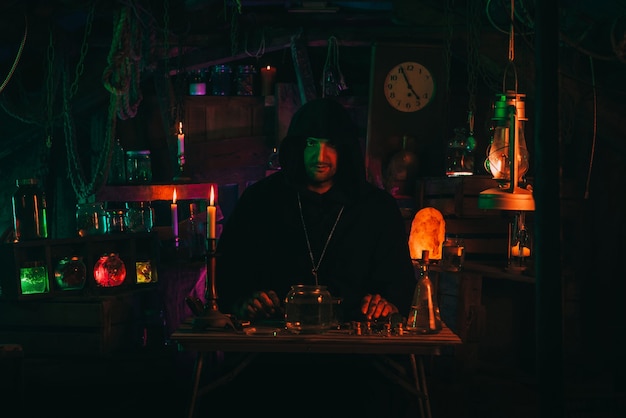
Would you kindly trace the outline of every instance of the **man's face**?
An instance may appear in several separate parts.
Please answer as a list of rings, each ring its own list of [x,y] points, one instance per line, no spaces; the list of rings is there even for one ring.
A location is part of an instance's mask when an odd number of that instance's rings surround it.
[[[333,184],[333,179],[337,170],[337,163],[338,157],[336,148],[325,139],[311,137],[307,138],[304,153],[304,161],[306,173],[309,180],[312,185],[318,187],[322,186],[327,189]]]

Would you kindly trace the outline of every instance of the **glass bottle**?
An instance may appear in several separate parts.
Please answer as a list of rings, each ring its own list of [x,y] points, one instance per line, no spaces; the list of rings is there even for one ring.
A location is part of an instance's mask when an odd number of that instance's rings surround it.
[[[298,284],[292,286],[285,299],[285,325],[287,330],[293,333],[322,333],[330,329],[333,325],[332,302],[332,298],[326,286],[322,285],[308,285]]]
[[[421,260],[414,260],[414,264],[417,268],[419,275],[415,289],[411,306],[407,320],[406,330],[412,332],[425,334],[438,333],[442,328],[442,324],[435,289],[429,277],[429,250],[423,250]]]
[[[256,72],[255,66],[251,65],[240,65],[237,67],[236,82],[236,94],[239,96],[250,96],[254,95],[254,84]]]
[[[457,127],[454,131],[454,137],[448,141],[446,149],[446,175],[449,177],[474,175],[474,150],[476,146],[476,141],[474,137],[474,121],[473,112],[469,111],[468,114],[467,127],[463,129]]]
[[[211,89],[212,95],[219,96],[229,96],[231,91],[231,78],[232,70],[229,65],[214,65],[211,75]]]
[[[107,184],[112,185],[121,185],[126,183],[126,160],[125,162],[126,155],[125,151],[121,145],[119,139],[117,139],[114,145],[114,150],[113,148],[109,172],[107,179]]]
[[[152,182],[152,174],[150,150],[135,150],[135,151],[126,151],[127,160],[126,158],[126,170],[127,182],[130,184],[144,184]]]
[[[16,241],[32,240],[36,239],[47,238],[48,234],[45,197],[43,192],[38,185],[38,180],[34,178],[20,179],[16,181],[17,188],[12,197],[14,233]]]
[[[191,259],[195,259],[203,257],[206,249],[205,238],[206,237],[204,224],[199,215],[197,203],[190,203],[189,207],[190,209],[190,215],[188,221],[188,239],[189,255]]]

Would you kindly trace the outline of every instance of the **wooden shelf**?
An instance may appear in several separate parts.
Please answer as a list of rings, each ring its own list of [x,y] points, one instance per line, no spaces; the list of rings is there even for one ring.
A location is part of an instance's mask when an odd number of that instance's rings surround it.
[[[160,200],[167,201],[171,201],[173,197],[173,192],[176,188],[177,200],[209,199],[211,187],[214,186],[215,199],[218,200],[218,187],[217,183],[202,183],[184,184],[152,184],[103,186],[96,194],[96,200],[101,202],[112,201],[121,201],[125,202],[140,201],[155,201]]]

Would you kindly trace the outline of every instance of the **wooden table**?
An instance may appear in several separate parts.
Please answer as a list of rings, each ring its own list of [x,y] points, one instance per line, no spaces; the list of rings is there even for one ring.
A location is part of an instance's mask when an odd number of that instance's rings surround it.
[[[254,354],[264,352],[314,353],[344,353],[386,355],[397,354],[409,354],[414,383],[398,382],[417,395],[421,417],[431,418],[431,411],[423,360],[427,356],[440,355],[443,347],[462,344],[462,340],[444,324],[442,331],[436,334],[415,335],[406,333],[402,335],[388,334],[383,331],[365,335],[357,335],[350,329],[331,330],[321,334],[293,334],[281,328],[273,327],[261,327],[249,328],[242,331],[219,331],[193,330],[190,322],[186,322],[170,337],[186,350],[197,352],[191,398],[188,413],[189,418],[194,416],[197,397],[217,386],[221,382],[212,382],[204,388],[199,388],[205,355],[211,352],[246,352],[252,354],[248,361],[252,361]],[[242,369],[247,363],[241,365]]]

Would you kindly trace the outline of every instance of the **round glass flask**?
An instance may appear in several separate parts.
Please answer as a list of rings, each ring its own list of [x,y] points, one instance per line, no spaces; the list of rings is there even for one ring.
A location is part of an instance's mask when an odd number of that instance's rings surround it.
[[[320,285],[307,285],[300,284],[292,286],[285,299],[285,321],[286,329],[293,333],[322,333],[328,330],[332,327],[333,318],[332,311],[332,297],[326,286]]]

